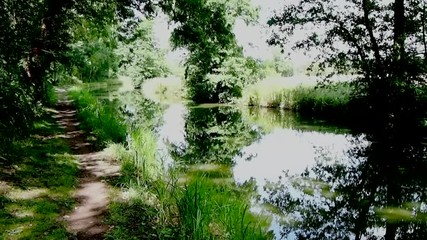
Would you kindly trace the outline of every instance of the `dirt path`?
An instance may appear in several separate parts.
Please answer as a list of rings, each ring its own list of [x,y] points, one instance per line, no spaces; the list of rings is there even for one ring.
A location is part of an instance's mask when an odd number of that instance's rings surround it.
[[[118,175],[119,171],[119,166],[111,165],[108,160],[108,156],[102,152],[95,152],[92,144],[87,141],[87,134],[79,129],[79,123],[76,117],[76,110],[70,101],[64,100],[60,100],[57,105],[55,110],[54,115],[59,125],[65,129],[65,137],[68,141],[79,163],[80,173],[78,180],[79,184],[74,196],[78,203],[74,211],[63,217],[66,222],[68,230],[76,236],[76,239],[103,239],[104,234],[108,231],[109,227],[102,221],[109,203],[108,190],[108,186],[103,179]],[[65,93],[60,93],[61,98],[65,100]]]

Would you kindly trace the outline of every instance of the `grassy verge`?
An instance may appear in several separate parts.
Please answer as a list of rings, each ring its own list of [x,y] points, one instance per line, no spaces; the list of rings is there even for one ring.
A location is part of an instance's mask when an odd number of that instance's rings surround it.
[[[272,239],[271,235],[266,231],[269,223],[267,218],[253,214],[249,211],[250,201],[250,187],[236,186],[231,176],[230,166],[223,166],[212,168],[201,167],[197,168],[192,167],[179,169],[173,168],[166,170],[157,151],[157,138],[155,133],[148,127],[139,126],[129,130],[129,137],[126,146],[121,144],[110,145],[115,158],[120,161],[122,173],[121,178],[116,186],[114,200],[109,207],[108,221],[113,227],[106,239]]]
[[[1,158],[0,169],[0,239],[66,239],[71,237],[65,228],[63,223],[60,219],[61,215],[72,209],[74,203],[71,194],[75,187],[78,168],[75,159],[71,155],[67,144],[61,136],[61,130],[57,126],[54,119],[45,114],[42,118],[36,121],[31,137],[13,143],[12,148],[7,156]]]
[[[114,158],[120,161],[122,174],[116,185],[115,193],[109,209],[108,221],[113,227],[106,239],[268,239],[272,237],[266,232],[268,221],[249,212],[250,200],[250,194],[247,188],[235,185],[230,174],[230,166],[220,167],[229,174],[221,173],[214,173],[203,168],[196,171],[185,168],[166,170],[157,151],[157,137],[150,124],[150,115],[156,112],[144,111],[144,116],[138,116],[138,124],[125,125],[114,106],[105,101],[101,101],[86,91],[81,89],[72,91],[70,95],[75,102],[79,111],[78,115],[85,129],[94,133],[98,140],[109,141],[121,138],[113,137],[114,131],[127,133],[126,144],[110,144],[109,148]]]
[[[136,166],[129,168],[130,163],[138,164],[138,160],[130,162],[127,158],[125,178],[127,182],[122,182],[124,187],[120,192],[121,197],[110,206],[110,213],[109,222],[115,226],[107,239],[233,239],[272,239],[271,234],[266,231],[269,223],[269,218],[249,213],[250,199],[253,186],[236,186],[232,180],[229,167],[224,166],[210,167],[191,167],[187,171],[172,169],[165,174],[159,173],[155,176],[148,174],[136,174],[127,170],[133,169],[147,172],[147,168],[143,168]],[[125,159],[131,155],[128,148],[125,153]]]
[[[75,105],[78,111],[77,116],[79,120],[82,124],[81,128],[93,134],[96,140],[97,145],[104,146],[109,142],[124,142],[126,137],[126,126],[123,121],[115,103],[108,100],[102,100],[92,95],[89,91],[78,88],[73,88],[69,94]]]

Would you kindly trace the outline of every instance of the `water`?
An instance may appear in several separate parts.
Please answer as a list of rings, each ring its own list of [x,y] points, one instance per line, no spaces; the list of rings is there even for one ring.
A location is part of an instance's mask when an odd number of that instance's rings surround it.
[[[252,201],[252,212],[273,215],[273,220],[270,228],[278,239],[427,239],[427,145],[417,129],[410,124],[395,123],[373,128],[368,132],[360,133],[316,119],[305,119],[288,112],[224,106],[207,105],[200,107],[187,107],[180,104],[172,104],[165,107],[147,100],[138,91],[131,94],[119,93],[124,103],[123,110],[132,114],[133,123],[144,122],[144,126],[157,127],[159,135],[159,144],[166,163],[172,165],[180,164],[188,167],[192,172],[200,170],[214,170],[210,176],[222,181],[234,182],[240,185],[249,182],[256,185],[256,193]],[[101,96],[111,99],[117,98],[116,85],[107,86],[108,91],[98,91]]]
[[[415,141],[408,144],[400,140],[377,141],[374,135],[355,133],[348,129],[326,124],[321,121],[305,120],[291,113],[269,110],[243,109],[227,106],[209,106],[188,108],[180,104],[168,105],[163,116],[163,125],[159,128],[160,144],[168,162],[195,165],[223,164],[231,167],[234,181],[239,185],[254,180],[257,187],[257,196],[253,201],[252,211],[267,212],[274,216],[271,228],[277,239],[396,239],[427,239],[427,206],[425,201],[427,197],[425,172],[427,166],[425,145],[419,144]]]

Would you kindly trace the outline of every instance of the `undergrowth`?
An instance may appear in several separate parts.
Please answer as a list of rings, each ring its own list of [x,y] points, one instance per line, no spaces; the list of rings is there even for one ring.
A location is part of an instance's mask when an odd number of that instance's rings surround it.
[[[107,239],[244,239],[271,239],[272,235],[267,230],[270,219],[250,213],[250,187],[236,186],[229,173],[213,174],[204,168],[190,170],[186,168],[166,167],[158,153],[156,133],[149,127],[139,126],[128,130],[129,134],[126,145],[114,145],[114,152],[121,165],[122,175],[119,183],[120,189],[116,189],[117,195],[109,209],[108,222],[114,226]],[[230,166],[222,166],[214,169],[229,172]]]

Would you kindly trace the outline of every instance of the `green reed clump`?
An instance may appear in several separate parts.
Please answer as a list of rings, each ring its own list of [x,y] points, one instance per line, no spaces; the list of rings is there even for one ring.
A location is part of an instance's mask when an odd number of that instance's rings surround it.
[[[129,136],[127,147],[120,151],[119,157],[121,164],[122,173],[127,182],[134,181],[139,185],[144,185],[146,182],[151,181],[157,178],[163,170],[161,166],[162,165],[157,153],[157,142],[156,138],[151,130],[142,127],[132,130]]]
[[[84,130],[92,132],[96,138],[98,144],[103,146],[108,142],[124,142],[126,138],[126,134],[127,128],[121,115],[117,109],[115,103],[108,100],[101,100],[92,95],[89,91],[75,88],[76,89],[71,90],[69,95],[74,102],[78,112],[77,116],[81,123]]]
[[[177,222],[174,221],[176,213],[175,201],[174,197],[179,188],[172,184],[174,182],[163,167],[161,160],[157,152],[157,139],[154,132],[147,127],[143,126],[138,126],[130,131],[126,146],[122,145],[111,145],[111,149],[121,165],[120,194],[126,196],[125,199],[121,199],[113,202],[110,206],[108,221],[115,226],[108,235],[106,239],[176,239]]]
[[[336,113],[342,114],[347,112],[347,109],[351,99],[352,88],[349,83],[335,83],[323,87],[305,86],[300,86],[292,88],[284,88],[274,87],[270,88],[265,86],[249,88],[244,93],[244,95],[240,101],[244,105],[262,107],[287,109],[302,113],[321,115],[327,115],[333,113],[338,114]]]
[[[174,180],[159,179],[148,183],[144,186],[134,183],[130,185],[127,191],[128,200],[114,202],[110,207],[110,213],[109,222],[116,225],[109,235],[111,239],[195,239],[199,240],[218,239],[273,239],[271,232],[266,231],[269,222],[268,218],[252,214],[249,210],[249,194],[233,184],[218,184],[206,178],[198,177],[184,184]]]
[[[249,201],[250,195],[243,189],[238,188],[233,184],[219,184],[207,178],[201,177],[197,177],[186,184],[177,200],[178,215],[180,224],[180,239],[272,239],[271,233],[266,232],[267,220],[260,216],[256,216],[249,212]]]
[[[293,90],[294,108],[297,112],[304,113],[320,115],[326,115],[343,114],[347,113],[347,110],[351,99],[352,87],[347,83],[337,83],[323,87],[309,88],[299,87]]]

